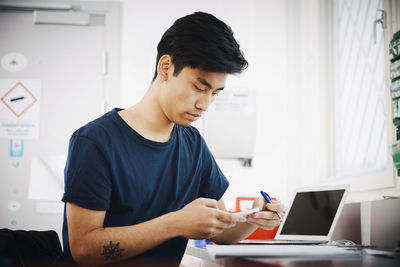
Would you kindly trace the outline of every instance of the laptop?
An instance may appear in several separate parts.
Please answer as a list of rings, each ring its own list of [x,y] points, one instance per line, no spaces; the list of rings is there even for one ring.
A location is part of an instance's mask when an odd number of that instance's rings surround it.
[[[349,185],[338,185],[334,186],[327,186],[300,188],[296,190],[292,197],[283,219],[276,234],[275,239],[271,240],[244,240],[239,243],[264,244],[317,244],[329,242],[343,208],[346,197],[349,189]]]

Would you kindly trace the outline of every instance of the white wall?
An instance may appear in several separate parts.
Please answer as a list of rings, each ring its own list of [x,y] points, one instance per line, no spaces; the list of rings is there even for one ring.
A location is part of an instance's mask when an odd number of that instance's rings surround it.
[[[286,1],[251,0],[189,1],[172,0],[167,2],[162,0],[150,1],[129,1],[123,1],[122,59],[122,79],[121,106],[128,107],[136,103],[148,88],[154,72],[156,53],[156,47],[163,33],[178,18],[196,11],[203,11],[211,13],[231,26],[240,45],[250,65],[248,71],[237,77],[232,76],[228,78],[227,85],[240,85],[256,88],[258,113],[257,120],[256,147],[252,168],[244,168],[235,160],[217,160],[231,184],[224,198],[228,208],[233,208],[235,196],[258,196],[259,189],[264,189],[272,195],[285,198],[287,190],[284,169],[284,143],[283,139],[284,119],[284,91],[286,83]]]
[[[243,50],[254,49],[255,58],[249,58],[249,62],[253,69],[254,77],[253,85],[256,90],[257,108],[257,126],[255,151],[252,168],[243,168],[236,160],[218,160],[222,169],[231,183],[226,195],[225,200],[228,208],[233,208],[235,196],[260,196],[259,192],[262,188],[272,196],[276,196],[285,202],[287,196],[285,165],[285,149],[284,130],[285,102],[284,95],[287,82],[287,75],[286,66],[287,62],[286,1],[256,1],[255,24],[246,26],[254,29],[254,47],[243,47]]]

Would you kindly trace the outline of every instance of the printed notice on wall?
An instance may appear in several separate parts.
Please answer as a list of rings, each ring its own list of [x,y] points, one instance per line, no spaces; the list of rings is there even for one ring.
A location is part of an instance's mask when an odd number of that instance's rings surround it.
[[[40,101],[40,89],[41,85],[40,80],[33,80],[23,79],[19,80],[15,79],[0,79],[0,138],[15,139],[39,139]]]
[[[254,101],[252,91],[249,89],[229,88],[229,90],[224,91],[219,94],[215,101],[215,102],[211,108],[211,110],[218,112],[233,112],[248,113],[252,113],[254,108]]]

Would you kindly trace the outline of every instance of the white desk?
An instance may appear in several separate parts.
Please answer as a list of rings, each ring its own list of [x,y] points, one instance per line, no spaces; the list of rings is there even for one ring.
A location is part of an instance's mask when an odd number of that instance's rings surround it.
[[[354,267],[376,267],[374,266],[396,267],[400,266],[400,259],[397,259],[385,257],[377,257],[369,255],[363,252],[361,255],[348,257],[326,257],[322,258],[314,257],[284,257],[280,258],[274,257],[250,257],[252,258],[231,257],[212,259],[205,249],[197,248],[189,245],[186,250],[185,255],[181,263],[181,266],[195,267],[197,266],[205,267],[228,266],[233,266],[237,267],[242,266],[277,266],[284,267],[288,266],[292,267],[315,266],[321,267],[324,266],[347,267],[349,266]]]

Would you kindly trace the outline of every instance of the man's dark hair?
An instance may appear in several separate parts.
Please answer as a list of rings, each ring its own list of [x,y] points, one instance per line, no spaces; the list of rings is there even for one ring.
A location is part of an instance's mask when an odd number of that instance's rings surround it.
[[[178,19],[174,23],[163,35],[157,47],[157,54],[156,69],[153,80],[157,77],[157,65],[160,59],[164,55],[170,55],[174,64],[174,71],[173,75],[177,76],[184,67],[197,68],[207,72],[213,72],[233,74],[241,72],[248,67],[248,63],[244,57],[239,45],[235,39],[231,28],[222,21],[210,14],[202,12],[196,12]]]

